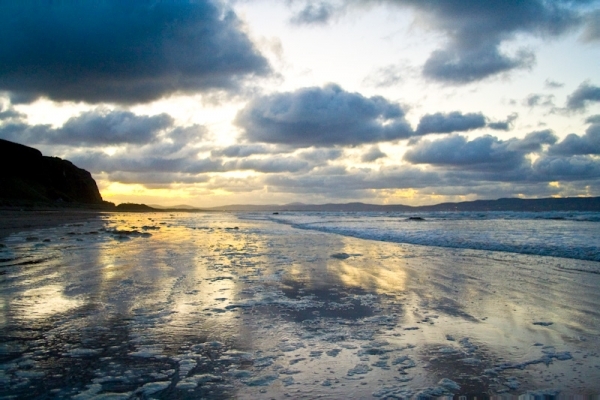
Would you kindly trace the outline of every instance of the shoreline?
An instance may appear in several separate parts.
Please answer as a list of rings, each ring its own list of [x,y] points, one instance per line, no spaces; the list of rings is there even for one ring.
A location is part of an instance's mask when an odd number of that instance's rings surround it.
[[[22,209],[0,209],[0,241],[13,234],[39,229],[54,227],[66,224],[73,223],[82,222],[106,213],[104,210],[74,209],[36,209],[32,210]]]

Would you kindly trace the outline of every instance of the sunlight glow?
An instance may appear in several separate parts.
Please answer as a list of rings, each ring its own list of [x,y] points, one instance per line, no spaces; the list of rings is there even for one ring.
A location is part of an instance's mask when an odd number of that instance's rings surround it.
[[[65,296],[63,287],[59,285],[49,285],[25,291],[15,302],[14,307],[20,310],[19,314],[22,318],[30,320],[35,319],[48,318],[56,314],[66,312],[84,304],[81,300]]]
[[[56,102],[45,98],[41,98],[30,104],[18,104],[14,106],[16,110],[26,115],[28,123],[38,125],[50,125],[54,128],[60,127],[70,118],[83,112],[91,110],[96,107],[84,103],[64,102]]]
[[[162,200],[182,199],[187,199],[190,197],[190,193],[186,189],[174,188],[165,188],[149,189],[140,184],[125,184],[117,182],[111,182],[102,192],[102,196],[104,200],[114,202],[123,202],[126,197],[128,202],[144,199],[156,202],[160,202]]]

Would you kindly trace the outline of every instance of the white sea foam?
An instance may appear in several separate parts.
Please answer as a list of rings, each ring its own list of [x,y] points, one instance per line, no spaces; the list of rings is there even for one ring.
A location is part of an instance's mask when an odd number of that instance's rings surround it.
[[[156,382],[151,382],[144,385],[137,391],[145,396],[148,396],[154,394],[163,390],[169,387],[171,383],[170,381],[158,381]]]
[[[324,213],[287,213],[268,217],[258,214],[248,214],[245,218],[265,218],[299,228],[320,231],[373,240],[421,245],[509,252],[600,261],[600,212],[549,212],[543,213],[521,212],[443,212],[421,213],[422,221],[414,221],[407,219],[414,214],[404,213]],[[350,257],[347,253],[335,253],[333,258]],[[599,267],[595,272],[600,273]]]

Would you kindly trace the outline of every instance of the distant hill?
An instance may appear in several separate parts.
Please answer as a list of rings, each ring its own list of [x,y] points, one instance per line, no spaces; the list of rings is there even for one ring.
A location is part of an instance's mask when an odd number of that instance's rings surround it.
[[[115,207],[117,211],[123,211],[130,212],[128,211],[139,212],[140,212],[163,211],[144,204],[130,203],[121,203]]]
[[[160,210],[199,210],[198,208],[193,206],[182,204],[183,205],[165,206],[154,204],[148,204],[149,207]]]
[[[281,205],[233,205],[209,208],[208,210],[219,211],[247,211],[262,212],[306,211],[323,212],[397,212],[442,211],[536,211],[600,211],[600,197],[570,197],[568,198],[550,198],[536,199],[504,198],[496,200],[481,200],[453,203],[444,203],[435,205],[421,206],[391,205],[379,205],[356,202],[339,204],[332,203],[319,205],[296,203]]]
[[[69,204],[75,203],[87,205],[108,206],[113,204],[103,201],[95,181],[89,172],[74,165],[70,162],[56,157],[43,156],[39,150],[12,142],[0,139],[0,204],[11,205],[26,202],[38,203]]]
[[[566,198],[552,198],[532,199],[510,198],[504,198],[496,200],[479,200],[467,202],[453,203],[443,203],[437,205],[418,207],[424,211],[540,211],[600,211],[600,197],[570,197]]]

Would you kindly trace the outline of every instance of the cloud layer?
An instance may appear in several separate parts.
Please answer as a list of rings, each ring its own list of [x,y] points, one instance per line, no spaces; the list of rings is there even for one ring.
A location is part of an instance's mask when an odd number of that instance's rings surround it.
[[[186,188],[182,193],[204,193],[208,199],[235,192],[254,202],[254,194],[264,193],[256,202],[275,202],[284,197],[291,201],[348,201],[402,202],[397,193],[419,193],[421,203],[434,201],[430,195],[484,197],[600,194],[600,118],[597,114],[600,98],[596,70],[584,63],[597,55],[596,49],[585,54],[563,46],[597,46],[598,0],[555,0],[495,1],[455,0],[286,0],[282,3],[220,0],[136,1],[107,0],[77,4],[70,1],[25,1],[0,3],[0,136],[70,160],[93,173],[105,187],[111,182],[136,183],[151,188]],[[561,36],[565,41],[545,50],[541,63],[558,56],[579,63],[571,72],[563,62],[536,67],[536,48]],[[531,73],[506,79],[510,72],[529,69]],[[381,23],[367,34],[356,28]],[[43,96],[50,99],[25,105]],[[228,5],[240,11],[240,20]]]
[[[379,4],[408,8],[417,12],[419,24],[425,24],[427,28],[444,33],[447,40],[446,46],[433,51],[425,63],[422,71],[425,77],[442,82],[454,84],[463,84],[477,81],[517,69],[530,69],[535,63],[535,55],[526,48],[519,48],[511,52],[503,51],[503,45],[509,42],[518,35],[525,34],[545,38],[557,37],[581,26],[586,26],[584,37],[589,41],[598,40],[598,11],[588,11],[589,0],[559,0],[553,1],[537,0],[515,1],[437,0],[345,0],[342,7],[336,7],[339,1],[306,2],[306,6],[294,16],[292,20],[308,23],[323,23],[350,8]]]
[[[206,141],[206,127],[195,125],[184,127],[176,126],[173,119],[165,114],[151,116],[137,115],[128,111],[99,108],[69,119],[63,126],[55,128],[45,125],[30,125],[23,121],[4,124],[0,130],[0,137],[27,144],[59,145],[74,163],[113,182],[138,183],[150,188],[169,188],[175,185],[189,185],[207,190],[218,189],[236,193],[251,193],[269,187],[269,192],[284,195],[297,195],[309,193],[314,196],[354,199],[372,196],[376,192],[409,189],[452,196],[473,193],[487,197],[510,196],[516,193],[535,195],[549,195],[557,192],[548,189],[549,183],[559,181],[563,187],[583,188],[597,183],[600,178],[600,119],[597,115],[587,118],[589,126],[583,135],[570,134],[561,141],[551,130],[533,131],[521,138],[502,139],[489,134],[470,139],[455,133],[432,140],[422,140],[408,145],[402,163],[382,151],[378,146],[355,140],[342,146],[330,139],[326,144],[290,146],[288,142],[272,144],[264,141],[216,148]],[[372,106],[370,99],[339,91],[341,95]],[[226,173],[234,171],[253,172],[246,178],[231,178]],[[346,162],[352,155],[362,164],[358,167]],[[114,152],[107,152],[102,149],[109,145],[115,148]],[[370,122],[373,114],[366,114]],[[340,88],[330,88],[335,92]]]
[[[541,151],[543,144],[554,144],[557,140],[556,136],[549,131],[531,132],[523,139],[500,140],[496,137],[487,135],[468,141],[465,137],[456,135],[434,141],[422,141],[406,152],[403,159],[414,164],[427,164],[472,170],[491,170],[507,172],[513,169],[518,168],[526,162],[525,155]]]
[[[16,2],[0,2],[0,90],[13,91],[13,99],[29,101],[42,95],[55,100],[69,100],[90,102],[136,103],[150,101],[176,92],[191,93],[214,89],[234,89],[246,76],[266,74],[269,70],[268,63],[241,30],[239,21],[232,12],[217,7],[214,2],[208,0],[167,2],[106,0],[79,3],[25,0]]]
[[[167,128],[172,128],[174,121],[169,115],[163,114],[152,116],[139,116],[127,111],[109,111],[105,109],[97,109],[93,111],[83,113],[78,116],[70,118],[62,127],[55,129],[47,125],[30,126],[23,122],[12,123],[0,127],[0,135],[9,140],[34,144],[59,144],[72,146],[95,145],[145,144],[153,141],[161,131]]]
[[[447,46],[434,51],[424,65],[423,72],[425,76],[444,82],[461,84],[476,81],[516,69],[526,69],[532,67],[536,58],[529,50],[522,48],[511,54],[501,49],[502,45],[522,33],[546,38],[563,34],[582,23],[576,5],[585,5],[590,2],[583,0],[579,1],[559,0],[550,2],[542,0],[514,1],[494,1],[434,0],[425,1],[413,0],[389,0],[391,4],[408,5],[427,16],[428,25],[432,28],[444,32],[449,39]]]
[[[398,105],[378,96],[367,98],[358,93],[352,93],[345,91],[339,86],[331,84],[321,88],[317,87],[305,88],[292,92],[281,93],[259,97],[250,102],[236,117],[236,122],[245,132],[245,137],[248,141],[291,145],[297,147],[349,145],[349,146],[408,138],[415,133],[407,122],[403,109]]]
[[[463,114],[456,111],[447,114],[439,113],[425,115],[421,119],[417,128],[417,133],[422,135],[430,133],[450,133],[460,131],[467,131],[484,127],[486,124],[486,118],[480,113],[473,113]]]
[[[553,155],[571,156],[572,155],[600,155],[600,118],[590,118],[589,121],[593,123],[586,131],[584,135],[580,136],[573,134],[567,135],[561,142],[556,144],[549,149],[549,153]]]
[[[600,102],[600,87],[593,85],[588,82],[584,82],[568,97],[567,104],[567,108],[571,110],[583,110],[588,104],[592,103],[596,103]]]

